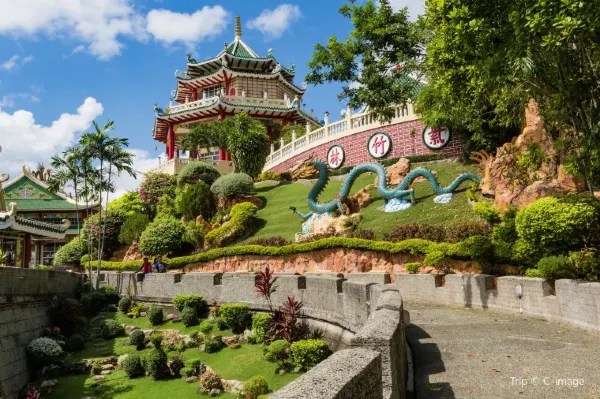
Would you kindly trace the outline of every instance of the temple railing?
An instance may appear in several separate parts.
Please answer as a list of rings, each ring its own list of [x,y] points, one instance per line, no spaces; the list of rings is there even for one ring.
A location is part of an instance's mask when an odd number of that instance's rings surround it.
[[[276,108],[284,109],[291,108],[291,103],[289,99],[258,98],[242,96],[220,95],[197,100],[167,107],[166,114],[170,114],[182,112],[195,109],[199,107],[205,107],[217,103],[220,99],[225,102],[238,105],[247,106],[254,106]]]
[[[156,172],[165,173],[175,175],[179,173],[184,166],[191,162],[199,161],[207,163],[215,167],[222,175],[234,172],[234,166],[233,161],[223,161],[202,159],[180,158],[175,158],[163,162],[156,168],[151,171]]]

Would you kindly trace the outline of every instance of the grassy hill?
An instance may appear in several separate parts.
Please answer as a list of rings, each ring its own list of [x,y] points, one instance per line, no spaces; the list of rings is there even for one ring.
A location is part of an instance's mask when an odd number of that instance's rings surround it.
[[[468,203],[465,193],[469,183],[464,183],[455,194],[450,204],[437,204],[433,202],[434,194],[428,182],[415,183],[416,205],[406,210],[394,213],[387,213],[377,210],[384,202],[375,189],[370,190],[374,202],[362,211],[363,219],[358,227],[364,229],[372,229],[375,233],[377,238],[382,238],[383,233],[392,231],[396,225],[413,222],[446,223],[457,221],[463,221],[477,218]],[[266,223],[252,238],[280,236],[292,241],[295,233],[301,230],[302,219],[289,210],[290,205],[296,207],[299,211],[308,212],[307,196],[311,187],[300,183],[285,184],[277,186],[259,182],[256,186],[257,195],[265,201],[265,206],[257,213]],[[477,172],[473,166],[447,162],[434,163],[436,164],[414,165],[413,168],[422,167],[437,171],[438,182],[442,186],[446,186],[459,174],[467,172]],[[319,202],[327,202],[334,198],[343,183],[336,181],[331,181],[319,197]],[[375,174],[362,174],[354,183],[351,192],[353,194],[374,181]]]

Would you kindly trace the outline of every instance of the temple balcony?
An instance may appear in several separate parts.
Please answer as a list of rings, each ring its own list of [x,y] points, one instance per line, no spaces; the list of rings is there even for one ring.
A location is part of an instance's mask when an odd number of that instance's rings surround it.
[[[228,174],[234,172],[234,166],[233,161],[228,161],[224,160],[222,161],[206,159],[198,158],[200,159],[184,158],[174,158],[170,160],[163,160],[159,158],[159,166],[151,171],[156,172],[165,173],[169,174],[174,175],[178,174],[184,166],[191,162],[198,162],[198,161],[207,163],[215,167],[222,175]]]
[[[193,110],[202,107],[208,107],[219,102],[219,99],[224,102],[236,105],[253,107],[287,109],[292,108],[292,101],[288,98],[282,99],[278,99],[262,97],[263,98],[248,97],[244,95],[239,96],[225,95],[220,95],[187,102],[183,104],[169,106],[166,111],[166,114],[174,114]]]

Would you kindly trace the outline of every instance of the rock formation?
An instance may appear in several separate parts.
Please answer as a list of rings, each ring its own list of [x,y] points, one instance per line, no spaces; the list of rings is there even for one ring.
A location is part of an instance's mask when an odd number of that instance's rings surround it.
[[[359,213],[357,213],[350,215],[342,215],[338,216],[327,214],[314,214],[302,224],[302,233],[298,233],[294,236],[297,243],[309,241],[316,235],[323,235],[345,237],[349,237],[352,233],[362,217]]]

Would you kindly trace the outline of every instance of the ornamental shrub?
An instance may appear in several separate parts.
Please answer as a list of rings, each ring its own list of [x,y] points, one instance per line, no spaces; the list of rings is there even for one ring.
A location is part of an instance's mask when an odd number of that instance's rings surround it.
[[[442,251],[436,250],[427,254],[424,259],[423,264],[426,266],[432,266],[438,269],[444,269],[446,266],[446,256]]]
[[[574,252],[570,254],[569,259],[575,268],[579,277],[592,281],[600,281],[600,260],[597,251],[594,249],[584,249],[578,252]]]
[[[282,177],[280,172],[272,171],[265,171],[258,175],[259,176],[255,179],[258,183],[259,182],[267,180],[276,181],[281,181]]]
[[[514,243],[518,238],[515,225],[515,221],[518,209],[511,207],[505,213],[502,217],[502,223],[494,227],[492,237],[494,241],[499,241],[509,243]]]
[[[90,370],[90,374],[93,376],[98,375],[100,375],[103,370],[102,371],[102,366],[98,363],[96,362],[95,361]]]
[[[262,376],[254,376],[247,380],[243,385],[242,394],[241,396],[245,399],[258,399],[260,395],[263,395],[269,393],[269,389],[267,380]]]
[[[112,286],[105,286],[97,290],[96,293],[101,296],[101,299],[104,305],[117,305],[120,299],[119,293],[116,287]]]
[[[542,277],[548,280],[554,280],[564,278],[574,278],[578,275],[576,269],[568,257],[560,255],[562,256],[551,256],[542,258],[537,262],[536,267]]]
[[[525,271],[525,275],[528,277],[533,278],[543,278],[543,276],[539,269],[534,268],[530,268]]]
[[[352,233],[352,237],[355,238],[369,240],[374,240],[375,238],[375,233],[370,229],[357,229]]]
[[[173,217],[165,217],[151,222],[141,235],[139,244],[141,252],[146,255],[160,255],[179,252],[182,248],[182,237],[184,233],[184,228],[181,222]]]
[[[162,342],[162,346],[166,348],[167,350],[172,351],[182,351],[186,349],[186,341],[185,336],[181,335],[178,331],[170,330],[164,331]]]
[[[232,304],[225,304],[221,305],[219,312],[219,316],[223,319],[227,326],[235,333],[240,333],[244,331],[250,319],[250,309],[248,304],[242,303],[236,303]]]
[[[201,216],[206,220],[211,218],[214,213],[215,207],[212,195],[210,191],[210,186],[201,181],[193,184],[187,184],[184,186],[177,189],[176,200],[175,200],[178,213],[188,220],[195,221],[197,216]]]
[[[149,218],[146,214],[140,213],[135,213],[128,215],[124,222],[118,237],[119,242],[123,244],[128,245],[139,240],[141,234],[145,229],[150,222]]]
[[[132,313],[134,318],[137,318],[142,317],[142,312],[146,312],[144,311],[146,310],[144,305],[140,303],[137,303],[133,305],[130,310],[130,313]]]
[[[232,174],[223,175],[214,182],[210,188],[211,191],[216,197],[221,199],[233,197],[239,195],[251,195],[254,191],[254,183],[251,177],[244,173],[230,173]]]
[[[222,336],[218,335],[215,336],[209,337],[207,338],[209,339],[205,339],[204,346],[204,351],[207,353],[215,353],[219,351],[223,348],[225,347],[225,345],[222,340]]]
[[[267,247],[271,246],[276,247],[287,245],[289,245],[292,243],[290,241],[280,236],[276,236],[272,237],[268,237],[256,238],[248,241],[246,245],[258,245]]]
[[[255,205],[249,202],[245,202],[234,205],[231,210],[231,219],[222,226],[211,231],[205,236],[205,241],[208,246],[214,248],[224,246],[236,241],[238,239],[252,227],[254,222],[256,213],[258,209]]]
[[[592,197],[577,195],[569,195],[559,198],[550,197],[539,199],[518,212],[516,219],[516,230],[523,245],[537,258],[558,254],[563,254],[572,250],[578,250],[584,247],[596,247],[600,240],[600,200]]]
[[[179,213],[177,209],[176,202],[176,196],[168,196],[164,195],[159,201],[157,205],[156,214],[154,221],[165,218],[173,218],[180,219],[181,215]]]
[[[418,238],[435,242],[440,242],[444,240],[445,234],[445,230],[443,225],[420,223],[409,223],[397,226],[392,232],[384,234],[384,240],[394,242],[405,241],[403,240]]]
[[[185,307],[189,307],[195,309],[198,314],[202,314],[206,310],[207,306],[206,302],[201,295],[194,294],[189,294],[185,295],[178,295],[173,298],[173,303],[177,310],[181,312]]]
[[[200,385],[198,389],[201,393],[208,394],[212,389],[222,390],[223,388],[221,377],[217,372],[210,370],[212,371],[205,371],[200,378]]]
[[[196,374],[195,369],[189,366],[184,366],[180,371],[180,375],[184,378],[192,377],[194,376],[198,376],[198,374]]]
[[[128,339],[128,343],[131,345],[135,346],[137,350],[141,350],[145,348],[146,341],[145,334],[141,329],[136,329],[132,331],[131,332]]]
[[[268,334],[272,318],[271,314],[261,313],[257,313],[252,316],[252,331],[255,339],[257,343],[265,343],[268,339]]]
[[[488,237],[480,236],[472,236],[460,242],[456,245],[455,254],[456,256],[469,259],[473,259],[479,261],[486,261],[493,256],[494,249],[491,241]]]
[[[203,249],[204,245],[205,228],[203,223],[196,224],[196,221],[189,221],[185,226],[184,234],[181,240],[191,245],[196,249]]]
[[[54,361],[58,359],[63,353],[62,349],[58,343],[54,340],[46,337],[42,337],[31,340],[27,346],[27,353],[41,366],[49,364]]]
[[[120,299],[120,300],[118,305],[121,312],[125,314],[129,313],[133,303],[130,297],[126,296],[125,296]]]
[[[195,326],[199,324],[199,320],[195,309],[191,307],[185,307],[181,313],[180,315],[182,320],[183,324],[187,327]]]
[[[492,232],[491,226],[487,222],[479,221],[467,221],[465,222],[458,222],[452,223],[446,226],[446,232],[444,241],[450,243],[458,243],[472,236],[480,236],[489,237]]]
[[[181,169],[177,176],[177,183],[178,187],[182,187],[187,184],[191,185],[202,182],[210,187],[221,175],[219,171],[213,166],[204,162],[190,162]]]
[[[87,253],[87,246],[85,241],[75,238],[59,248],[55,255],[53,262],[53,266],[64,266],[79,267],[80,265],[81,258],[86,251]]]
[[[66,349],[70,352],[77,352],[83,350],[85,346],[85,342],[84,337],[78,334],[75,334],[73,335],[67,339],[66,344]]]
[[[85,323],[83,306],[76,300],[71,298],[60,300],[57,305],[52,307],[50,313],[52,324],[60,328],[61,332],[66,336],[69,336],[81,329]]]
[[[152,306],[148,309],[147,313],[147,317],[151,324],[151,325],[155,326],[159,325],[163,323],[164,316],[162,307],[156,306]]]
[[[480,217],[487,222],[491,224],[496,223],[500,221],[500,215],[498,211],[493,204],[485,201],[477,201],[473,207],[473,211]]]
[[[124,359],[122,363],[122,367],[126,374],[128,378],[132,379],[143,376],[145,373],[144,366],[143,368],[141,357],[137,354],[130,354]]]
[[[124,335],[125,331],[123,326],[114,320],[109,319],[104,321],[101,332],[103,338],[107,340],[115,338]]]
[[[104,255],[111,254],[120,246],[118,239],[123,224],[126,218],[126,214],[121,211],[116,211],[114,210],[102,212],[102,221],[100,221],[100,215],[96,214],[89,216],[85,221],[83,225],[81,240],[82,242],[87,243],[87,239],[91,234],[91,239],[93,248],[98,248],[100,239],[103,233],[105,234],[104,241]],[[84,252],[87,252],[87,246],[86,244]]]
[[[145,371],[147,375],[154,379],[161,379],[166,375],[168,368],[167,362],[168,358],[166,354],[159,344],[159,345],[152,349],[150,351],[145,357],[143,363]]]
[[[513,257],[513,245],[507,242],[499,241],[494,241],[492,242],[494,254],[494,259],[498,262],[510,262]]]
[[[222,317],[219,316],[214,319],[214,320],[218,329],[221,331],[226,330],[228,327],[225,321]]]
[[[269,150],[269,139],[266,133],[266,127],[259,121],[242,112],[231,118],[232,129],[227,132],[227,148],[235,165],[237,171],[248,174],[252,178],[257,177],[263,170]]]
[[[276,340],[266,347],[264,351],[264,356],[266,361],[277,363],[281,367],[283,367],[288,359],[290,354],[290,345],[288,341],[284,340]]]
[[[418,262],[413,262],[409,263],[406,263],[404,266],[405,270],[411,274],[415,274],[418,273],[420,268],[422,264]]]
[[[181,370],[185,367],[185,363],[183,359],[176,355],[171,361],[168,365],[169,369],[171,373],[174,377],[181,377]]]
[[[212,320],[205,320],[200,323],[199,331],[208,336],[214,329],[215,327],[215,322]]]
[[[149,172],[146,173],[142,182],[139,188],[139,196],[148,210],[149,215],[152,217],[156,214],[159,200],[164,196],[173,198],[175,195],[176,182],[177,176],[164,173]]]
[[[329,356],[330,351],[325,342],[319,339],[310,339],[306,340],[303,340],[292,343],[290,347],[291,357],[292,363],[304,370],[308,370]]]

